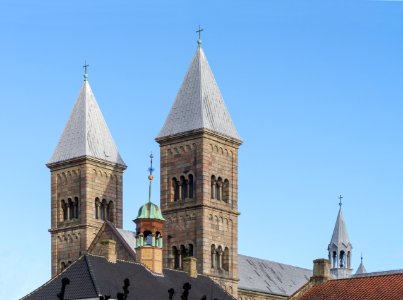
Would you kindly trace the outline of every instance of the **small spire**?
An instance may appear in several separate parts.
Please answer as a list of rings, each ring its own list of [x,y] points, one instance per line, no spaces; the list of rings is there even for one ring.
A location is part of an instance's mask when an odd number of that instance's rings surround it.
[[[149,174],[148,178],[150,182],[149,187],[149,203],[151,203],[151,198],[152,184],[153,176],[152,174],[154,170],[152,163],[153,163],[153,155],[151,151],[149,158],[150,156],[150,167],[148,168]]]
[[[363,261],[363,256],[361,252],[361,265]]]
[[[338,199],[339,199],[339,205],[341,209],[342,203],[343,196],[340,195]]]
[[[88,75],[87,70],[89,66],[85,60],[85,63],[83,67],[84,69],[84,73],[83,78],[84,76],[84,81],[87,81],[88,79]]]
[[[198,42],[198,47],[201,47],[202,43],[201,36],[201,32],[205,30],[199,25],[199,29],[195,32],[198,33],[198,37],[197,44]]]

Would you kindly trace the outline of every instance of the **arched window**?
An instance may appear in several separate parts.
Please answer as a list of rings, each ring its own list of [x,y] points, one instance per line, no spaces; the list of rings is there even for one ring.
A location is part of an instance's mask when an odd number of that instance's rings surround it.
[[[63,217],[63,221],[66,221],[68,218],[68,209],[67,204],[64,199],[63,201],[62,199],[61,204],[63,216],[62,219]]]
[[[172,248],[173,258],[174,259],[173,266],[174,269],[179,269],[179,252],[177,248],[178,247],[173,246]]]
[[[226,246],[223,253],[223,260],[222,265],[223,263],[223,268],[225,271],[229,271],[230,258],[229,257],[229,250]]]
[[[228,204],[229,200],[229,183],[228,179],[225,179],[223,185],[223,201],[227,202]]]
[[[114,222],[114,205],[113,201],[109,201],[108,208],[107,207],[108,214],[107,219],[112,222]]]
[[[188,253],[187,252],[188,256],[193,257],[194,256],[193,251],[194,251],[193,248],[193,244],[189,244]]]
[[[345,268],[345,253],[342,249],[342,251],[340,251],[340,258],[339,256],[340,262],[340,268]]]
[[[188,179],[188,195],[189,193],[188,197],[191,199],[195,198],[194,197],[194,186],[193,175],[191,174],[189,174]]]
[[[179,199],[179,183],[177,179],[176,178],[172,178],[173,200],[174,201],[180,200]]]
[[[150,246],[152,246],[152,235],[151,231],[144,231],[143,235],[144,237],[145,245]]]
[[[78,219],[79,217],[79,204],[78,197],[75,197],[74,203],[75,211],[75,218]]]
[[[223,178],[219,177],[216,184],[216,197],[214,197],[218,200],[222,200],[222,188],[223,184],[222,179]]]
[[[68,206],[69,218],[67,219],[71,220],[74,219],[74,205],[71,199],[72,198],[68,198]]]
[[[223,251],[221,246],[220,245],[217,249],[216,262],[217,269],[220,270],[222,269],[222,257]]]
[[[333,266],[331,267],[336,268],[337,268],[337,255],[336,251],[333,251],[332,260],[332,264]]]
[[[216,251],[214,243],[212,246],[211,244],[211,268],[214,269],[216,268]]]
[[[100,208],[101,204],[99,198],[96,198],[95,201],[95,217],[96,219],[100,219]]]
[[[216,193],[216,179],[214,175],[211,178],[211,199],[215,199]]]
[[[187,186],[186,181],[184,176],[181,176],[180,179],[179,196],[180,201],[181,200],[185,200],[187,197]]]
[[[105,199],[103,199],[101,205],[100,209],[101,211],[100,215],[102,220],[106,220],[107,214],[107,203]]]

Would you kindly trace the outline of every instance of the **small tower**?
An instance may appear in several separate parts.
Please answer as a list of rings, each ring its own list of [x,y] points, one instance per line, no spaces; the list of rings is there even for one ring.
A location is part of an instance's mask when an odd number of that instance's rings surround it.
[[[162,268],[163,226],[165,221],[158,206],[151,202],[151,195],[153,175],[152,174],[153,171],[152,164],[153,155],[151,153],[150,157],[151,165],[149,169],[150,175],[148,176],[149,182],[149,199],[147,203],[140,207],[137,218],[134,221],[136,225],[136,258],[137,262],[141,263],[148,267],[152,272],[162,274]]]
[[[173,269],[184,269],[184,259],[190,257],[197,258],[197,272],[211,277],[229,292],[233,296],[237,299],[238,281],[238,150],[242,142],[232,120],[201,45],[200,35],[196,52],[165,122],[156,140],[160,145],[161,168],[160,173],[161,194],[160,207],[167,221],[164,227],[167,238],[164,247],[164,266]]]
[[[340,200],[339,205],[340,206],[337,218],[332,237],[330,243],[328,247],[329,257],[331,264],[331,272],[332,276],[336,279],[346,278],[351,277],[352,273],[351,263],[352,257],[352,245],[350,242],[348,234],[342,213],[342,196],[340,196],[339,199]]]
[[[83,84],[71,114],[54,152],[47,165],[51,172],[51,235],[51,243],[52,277],[56,275],[87,250],[105,220],[109,220],[118,228],[122,228],[122,188],[123,172],[126,168],[100,110],[88,81],[88,76],[85,70]],[[87,70],[88,65],[84,65]]]
[[[361,254],[361,261],[359,266],[355,274],[355,275],[359,275],[366,274],[367,272],[365,267],[363,263],[363,257]]]

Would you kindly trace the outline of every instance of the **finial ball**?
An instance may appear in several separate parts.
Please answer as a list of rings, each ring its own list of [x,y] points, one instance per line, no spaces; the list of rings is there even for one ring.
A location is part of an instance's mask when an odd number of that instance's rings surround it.
[[[149,175],[148,178],[151,182],[152,181],[154,177],[151,175]]]

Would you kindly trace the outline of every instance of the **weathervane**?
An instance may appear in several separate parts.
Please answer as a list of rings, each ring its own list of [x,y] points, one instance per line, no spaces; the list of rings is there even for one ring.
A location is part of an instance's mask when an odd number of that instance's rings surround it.
[[[87,70],[89,66],[85,60],[85,63],[83,67],[84,69],[84,74],[83,78],[84,76],[84,81],[87,81],[88,79],[88,75]]]
[[[150,167],[148,168],[149,174],[148,178],[150,182],[149,187],[149,202],[151,202],[151,196],[152,184],[153,176],[152,174],[154,170],[152,163],[153,163],[153,157],[154,157],[151,151],[149,158],[150,156]]]
[[[195,32],[198,33],[198,38],[197,42],[199,47],[201,47],[202,42],[201,37],[201,32],[205,30],[201,28],[199,24],[199,29]]]
[[[343,197],[341,195],[338,197],[339,201],[339,205],[341,208],[342,204],[342,201]]]

